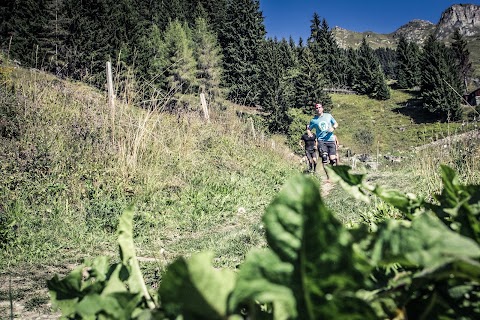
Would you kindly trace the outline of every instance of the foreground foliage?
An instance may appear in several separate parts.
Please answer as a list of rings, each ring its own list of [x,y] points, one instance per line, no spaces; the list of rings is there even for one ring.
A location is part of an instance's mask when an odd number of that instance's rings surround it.
[[[239,319],[247,317],[251,319],[376,319],[380,318],[413,319],[474,319],[480,316],[480,187],[476,185],[461,185],[452,169],[442,165],[443,190],[430,201],[396,191],[368,185],[364,180],[364,175],[351,174],[347,166],[334,167],[337,181],[348,191],[359,199],[367,201],[375,195],[402,212],[405,219],[385,221],[381,224],[347,230],[325,206],[320,196],[316,182],[303,176],[297,176],[288,183],[268,207],[263,218],[269,248],[251,251],[238,271],[213,269],[211,253],[199,253],[187,259],[181,257],[166,268],[158,292],[149,292],[145,285],[134,250],[133,239],[133,210],[127,210],[120,219],[118,240],[121,262],[109,265],[106,257],[99,257],[80,266],[62,280],[55,276],[48,284],[54,304],[60,307],[65,318],[136,319]]]

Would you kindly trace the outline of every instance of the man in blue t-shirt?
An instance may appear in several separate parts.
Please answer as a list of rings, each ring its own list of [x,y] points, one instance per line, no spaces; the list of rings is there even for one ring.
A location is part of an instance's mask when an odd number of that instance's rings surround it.
[[[316,114],[310,122],[309,126],[311,130],[315,130],[317,141],[318,139],[318,147],[319,155],[322,159],[322,163],[325,169],[325,164],[329,163],[332,165],[336,165],[337,163],[336,155],[337,151],[336,150],[335,135],[333,134],[334,130],[338,127],[338,124],[331,114],[327,113],[324,113],[324,109],[322,103],[318,103],[314,105]],[[329,179],[327,171],[325,171],[327,175],[327,179]]]

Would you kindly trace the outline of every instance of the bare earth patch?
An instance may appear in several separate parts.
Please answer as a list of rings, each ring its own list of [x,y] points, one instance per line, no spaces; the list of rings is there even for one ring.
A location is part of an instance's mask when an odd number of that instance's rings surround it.
[[[65,275],[73,269],[73,266],[60,267],[46,266],[25,268],[9,271],[0,271],[0,319],[10,319],[12,314],[14,319],[58,319],[61,314],[53,310],[51,304],[46,281],[50,279],[56,274]]]

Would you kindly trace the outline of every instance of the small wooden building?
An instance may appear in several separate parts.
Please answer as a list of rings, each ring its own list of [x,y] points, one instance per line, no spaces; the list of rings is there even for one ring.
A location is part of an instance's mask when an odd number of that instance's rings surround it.
[[[475,106],[480,105],[480,88],[477,88],[477,89],[468,94],[465,98],[470,105]]]

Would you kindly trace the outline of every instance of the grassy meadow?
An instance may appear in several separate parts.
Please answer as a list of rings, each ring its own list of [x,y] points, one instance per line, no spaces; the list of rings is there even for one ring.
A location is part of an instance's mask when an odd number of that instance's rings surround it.
[[[135,238],[139,259],[148,276],[155,279],[158,269],[177,257],[207,250],[215,251],[214,264],[219,267],[235,268],[251,248],[265,245],[261,217],[266,207],[288,179],[305,168],[286,146],[284,137],[270,136],[246,118],[236,116],[241,107],[222,101],[210,110],[210,122],[203,118],[199,99],[190,96],[188,107],[174,113],[165,111],[165,102],[148,109],[117,99],[114,112],[109,108],[106,93],[79,83],[62,80],[35,70],[26,70],[3,65],[0,69],[0,140],[0,265],[2,284],[12,275],[20,276],[50,267],[56,272],[70,268],[84,259],[101,255],[116,256],[117,249],[115,232],[118,216],[131,205],[135,211]],[[447,163],[458,171],[466,183],[480,182],[480,156],[478,140],[469,139],[416,150],[419,146],[460,133],[477,130],[476,122],[442,123],[432,120],[415,108],[418,102],[413,93],[392,90],[392,99],[385,101],[375,101],[359,95],[332,95],[333,107],[330,111],[340,124],[338,131],[342,164],[354,165],[345,155],[346,149],[355,154],[368,154],[379,166],[373,169],[362,163],[355,164],[355,171],[368,173],[369,182],[427,196],[440,190],[439,163]],[[368,205],[357,202],[335,185],[325,198],[326,203],[346,226],[373,222],[398,215],[396,211],[375,199]],[[13,290],[13,294],[38,313],[49,313],[47,289],[41,284],[47,279],[37,274],[35,280],[39,291],[28,294]],[[0,288],[0,311],[7,310],[11,290],[3,284]],[[386,160],[384,155],[394,155],[402,160],[398,162]],[[300,122],[306,122],[310,116],[304,115]]]

